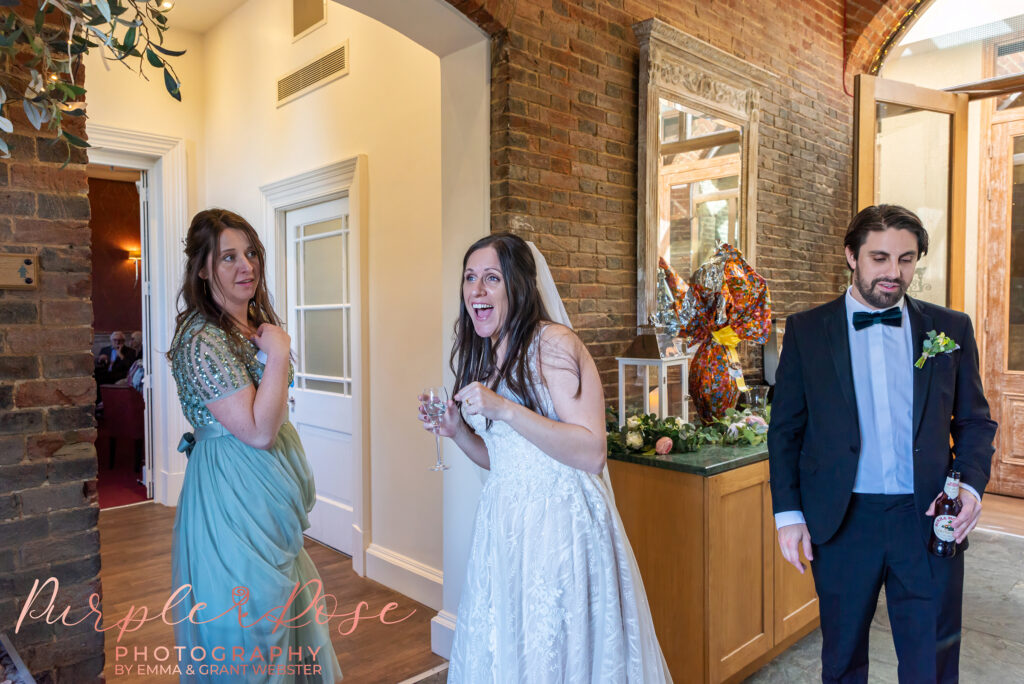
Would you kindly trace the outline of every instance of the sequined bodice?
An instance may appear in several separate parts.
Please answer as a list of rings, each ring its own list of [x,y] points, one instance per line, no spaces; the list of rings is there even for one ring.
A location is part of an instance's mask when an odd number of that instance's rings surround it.
[[[177,385],[179,399],[184,414],[194,428],[218,423],[206,406],[211,402],[229,396],[251,384],[258,388],[263,376],[264,366],[257,357],[258,349],[252,342],[208,322],[197,311],[186,321],[176,335],[172,346],[175,350],[171,363],[173,376]],[[229,339],[229,335],[236,336],[234,340]]]

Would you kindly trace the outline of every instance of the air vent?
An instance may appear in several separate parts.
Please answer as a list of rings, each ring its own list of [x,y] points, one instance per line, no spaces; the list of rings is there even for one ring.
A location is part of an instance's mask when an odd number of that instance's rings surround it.
[[[348,55],[348,40],[340,46],[278,80],[277,85],[277,106],[280,106],[300,96],[347,74],[349,70]]]

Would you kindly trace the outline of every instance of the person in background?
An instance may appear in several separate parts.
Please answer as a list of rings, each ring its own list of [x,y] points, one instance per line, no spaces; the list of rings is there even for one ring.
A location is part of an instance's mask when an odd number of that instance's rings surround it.
[[[143,365],[143,339],[141,331],[134,331],[129,338],[128,344],[137,354],[136,360],[132,364],[128,371],[125,381],[137,391],[141,393],[145,375],[145,369]]]
[[[126,344],[126,335],[121,331],[113,331],[110,336],[110,345],[102,348],[95,360],[94,376],[97,386],[97,401],[99,401],[99,385],[114,384],[126,377],[130,368],[137,357],[136,351]]]

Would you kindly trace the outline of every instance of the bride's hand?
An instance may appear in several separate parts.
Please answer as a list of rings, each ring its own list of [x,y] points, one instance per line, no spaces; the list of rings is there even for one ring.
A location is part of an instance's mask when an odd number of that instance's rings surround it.
[[[437,434],[443,437],[454,438],[462,423],[462,419],[456,406],[454,401],[449,400],[446,406],[446,410],[437,429]],[[421,394],[418,398],[420,402],[419,406],[418,415],[419,419],[422,423],[425,430],[434,432],[434,428],[430,420],[427,416],[423,402],[428,400],[427,395]]]
[[[507,421],[507,413],[511,402],[497,394],[480,382],[474,382],[462,388],[455,396],[455,400],[462,402],[463,410],[469,415],[481,415],[488,419]]]

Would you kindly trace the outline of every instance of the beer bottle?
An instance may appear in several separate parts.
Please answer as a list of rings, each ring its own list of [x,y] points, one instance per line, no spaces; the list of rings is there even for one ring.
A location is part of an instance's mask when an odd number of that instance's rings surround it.
[[[933,525],[929,548],[932,553],[940,557],[953,557],[956,552],[956,545],[954,534],[953,521],[962,509],[962,502],[959,497],[960,481],[960,473],[952,467],[948,473],[942,495],[938,499],[935,504]]]

